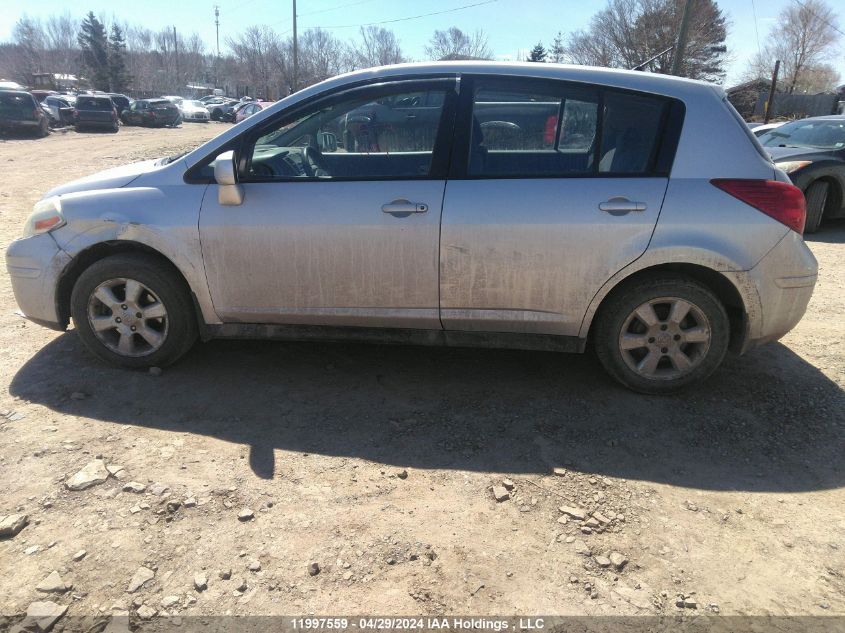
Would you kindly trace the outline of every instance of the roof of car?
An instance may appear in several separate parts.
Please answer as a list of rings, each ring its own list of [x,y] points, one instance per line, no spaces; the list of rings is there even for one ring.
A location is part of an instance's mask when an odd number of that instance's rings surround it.
[[[699,91],[703,89],[724,92],[717,86],[703,81],[647,72],[600,67],[547,63],[479,61],[440,61],[436,62],[417,62],[385,66],[355,71],[334,77],[316,85],[327,88],[331,85],[352,82],[361,79],[407,75],[424,75],[445,73],[498,75],[559,79],[589,83],[598,83],[672,95],[682,93],[688,90]]]

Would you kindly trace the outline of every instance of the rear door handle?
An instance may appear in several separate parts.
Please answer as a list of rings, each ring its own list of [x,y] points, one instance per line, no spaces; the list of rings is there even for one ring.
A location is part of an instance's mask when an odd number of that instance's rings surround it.
[[[598,208],[602,211],[615,215],[620,215],[635,211],[646,211],[647,205],[643,202],[638,202],[632,201],[624,197],[615,197],[599,204]]]
[[[424,213],[428,211],[428,205],[424,203],[414,203],[404,199],[397,199],[381,206],[384,213],[402,216],[408,215],[414,213]]]

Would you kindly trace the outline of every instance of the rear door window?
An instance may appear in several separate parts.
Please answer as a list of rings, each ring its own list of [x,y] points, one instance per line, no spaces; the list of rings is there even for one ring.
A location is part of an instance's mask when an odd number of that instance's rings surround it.
[[[473,99],[467,175],[473,177],[567,177],[606,175],[647,175],[653,171],[669,100],[663,98],[562,82],[540,82],[530,79],[476,80]]]

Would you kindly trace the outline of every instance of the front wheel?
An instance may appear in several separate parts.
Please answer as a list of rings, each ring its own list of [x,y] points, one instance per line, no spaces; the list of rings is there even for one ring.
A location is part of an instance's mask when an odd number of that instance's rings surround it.
[[[71,297],[71,313],[80,338],[88,349],[99,358],[114,365],[130,368],[170,365],[190,349],[197,336],[195,317],[187,289],[175,272],[155,259],[141,254],[119,254],[97,261],[82,273],[74,286]]]
[[[694,280],[683,277],[666,276],[645,278],[628,286],[611,296],[598,315],[594,340],[596,352],[605,369],[621,383],[638,392],[652,394],[671,393],[706,378],[720,365],[727,351],[730,336],[729,321],[725,310],[718,298],[706,287]]]
[[[805,193],[806,203],[806,217],[804,233],[813,233],[817,231],[821,223],[828,197],[829,189],[829,183],[821,181],[815,181],[807,189]]]

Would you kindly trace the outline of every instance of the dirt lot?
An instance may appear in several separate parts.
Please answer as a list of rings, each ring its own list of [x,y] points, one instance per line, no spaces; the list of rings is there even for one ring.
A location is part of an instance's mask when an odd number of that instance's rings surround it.
[[[729,361],[705,386],[678,397],[643,397],[611,384],[592,355],[572,356],[522,352],[249,342],[201,343],[186,359],[159,376],[107,368],[87,356],[73,331],[61,334],[35,326],[18,316],[5,265],[0,273],[0,514],[27,513],[30,525],[0,545],[0,615],[21,614],[36,599],[70,605],[66,617],[128,610],[164,614],[694,614],[845,615],[845,227],[839,224],[810,239],[821,265],[820,282],[804,322],[781,342]],[[123,129],[117,134],[55,134],[46,139],[0,142],[0,243],[3,253],[41,192],[65,181],[129,161],[174,153],[219,133],[221,123],[170,130]],[[64,482],[98,456],[118,475],[83,491],[69,491]],[[571,517],[564,523],[561,505],[600,512],[591,534]],[[510,499],[497,504],[490,487],[512,479]],[[127,586],[142,566],[155,575],[131,594]],[[53,594],[35,588],[55,570],[62,578]],[[600,566],[611,551],[629,559],[622,569]],[[147,486],[144,492],[122,491],[129,481]],[[676,607],[679,593],[697,608]],[[252,520],[238,520],[245,507],[254,513]]]

